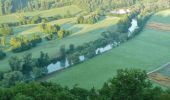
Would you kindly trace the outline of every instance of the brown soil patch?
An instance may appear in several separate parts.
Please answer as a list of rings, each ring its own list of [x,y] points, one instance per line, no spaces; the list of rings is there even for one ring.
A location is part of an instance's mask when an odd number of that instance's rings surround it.
[[[150,28],[155,29],[166,31],[170,31],[170,25],[168,24],[159,23],[155,22],[151,22],[146,25],[146,26]]]
[[[148,75],[149,79],[158,83],[162,85],[170,88],[170,78],[166,76],[160,74],[160,73],[155,72],[153,73],[152,73]]]

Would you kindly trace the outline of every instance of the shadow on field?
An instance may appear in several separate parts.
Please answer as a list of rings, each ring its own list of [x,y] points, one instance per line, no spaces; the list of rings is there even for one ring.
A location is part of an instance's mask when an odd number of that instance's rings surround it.
[[[156,15],[152,17],[151,21],[163,23],[170,24],[170,16],[160,15]]]
[[[38,25],[24,25],[17,27],[13,27],[14,34],[16,35],[23,32],[31,29],[32,28],[36,27]]]

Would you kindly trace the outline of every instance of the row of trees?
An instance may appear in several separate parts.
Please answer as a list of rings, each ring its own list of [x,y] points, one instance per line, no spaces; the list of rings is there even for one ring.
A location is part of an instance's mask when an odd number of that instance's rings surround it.
[[[106,46],[110,44],[111,45],[112,43],[114,48],[115,47],[119,45],[119,44],[128,40],[128,34],[127,34],[129,26],[130,26],[130,23],[133,17],[137,15],[137,13],[135,10],[134,12],[128,15],[124,18],[121,19],[118,25],[118,28],[116,32],[114,31],[108,31],[104,32],[101,34],[102,36],[101,38],[97,39],[94,41],[89,42],[77,47],[73,47],[75,46],[72,44],[70,45],[68,50],[64,49],[66,48],[62,46],[60,52],[59,56],[55,62],[60,61],[65,61],[67,59],[69,63],[69,65],[73,65],[77,64],[81,62],[79,58],[79,57],[83,55],[86,59],[89,59],[94,57],[95,55],[96,57],[96,49],[105,47]]]
[[[70,31],[65,31],[67,30],[61,29],[62,28],[58,25],[45,24],[41,24],[40,26],[40,30],[41,29],[44,34],[45,32],[45,37],[47,40],[51,40],[57,38],[61,39],[69,35],[70,33]]]
[[[21,25],[31,24],[46,23],[52,21],[61,19],[66,18],[70,18],[74,16],[72,13],[71,14],[69,10],[65,13],[67,14],[61,15],[56,15],[47,17],[43,17],[38,15],[32,16],[25,16],[21,14],[16,14],[18,22],[17,20],[17,22],[9,23],[4,23],[0,24],[0,28],[13,29],[9,27],[13,27]],[[1,31],[0,34],[1,36]]]
[[[96,10],[99,9],[103,9],[107,10],[108,9],[112,9],[124,7],[127,7],[137,3],[138,2],[140,1],[138,0],[127,0],[129,1],[125,0],[118,0],[120,1],[114,0],[80,0],[82,1],[78,0],[72,0],[75,2],[73,3],[79,6],[79,7],[91,12]]]
[[[31,49],[31,48],[36,46],[38,43],[42,42],[42,39],[40,35],[36,34],[32,34],[31,38],[25,35],[23,35],[16,37],[11,37],[9,43],[13,52],[20,52],[25,51]],[[58,38],[61,39],[69,35],[70,34],[72,33],[69,31],[65,31],[67,30],[61,29],[62,28],[58,25],[45,24],[41,24],[40,26],[41,32],[45,34],[45,39],[50,40]],[[6,40],[7,41],[6,35],[10,33],[8,33],[10,31],[3,31],[7,33],[6,34],[5,34],[1,37],[0,38],[0,43],[2,46],[6,46],[7,44]],[[12,34],[11,32],[10,34]]]
[[[19,21],[18,25],[19,24],[20,25],[31,24],[46,23],[50,21],[52,21],[64,18],[69,18],[74,16],[69,12],[71,11],[67,11],[67,13],[63,15],[64,16],[59,15],[48,17],[42,17],[38,15],[34,16],[29,17],[31,16],[28,17],[21,14],[17,16],[17,17]],[[17,23],[13,25],[13,26],[17,26]]]
[[[43,18],[37,15],[38,16],[28,17],[20,15],[19,17],[18,15],[18,18],[20,25],[31,24],[36,24],[44,22],[43,23],[49,22],[48,21],[48,19],[47,18]]]
[[[93,14],[87,17],[87,18],[83,16],[81,16],[77,17],[77,23],[80,24],[93,24],[99,21],[100,19],[100,15],[98,14]]]
[[[10,41],[10,45],[12,49],[13,52],[21,52],[32,48],[33,47],[34,47],[39,43],[43,40],[42,39],[39,35],[33,34],[31,39],[30,39],[26,36],[22,36],[24,35],[17,37],[11,37]]]
[[[97,40],[86,43],[85,43],[82,45],[76,47],[72,44],[71,43],[68,49],[65,48],[67,47],[63,46],[65,45],[61,46],[59,54],[57,58],[53,59],[53,63],[57,63],[55,62],[60,61],[63,63],[65,63],[66,59],[68,60],[70,66],[77,64],[81,62],[79,58],[80,56],[84,56],[87,60],[88,59],[92,58],[97,55],[96,53],[96,49],[98,48],[102,48],[108,45],[109,44],[114,44],[113,47],[116,47],[118,43],[123,42],[125,42],[127,39],[127,35],[123,33],[120,33],[108,31],[109,32],[102,33],[102,38],[97,39]]]
[[[11,71],[4,73],[1,72],[0,77],[0,85],[5,87],[9,87],[10,86],[15,85],[16,82],[25,82],[30,81],[47,74],[48,70],[47,72],[47,66],[50,62],[48,55],[45,53],[41,52],[40,55],[41,56],[37,58],[33,58],[32,55],[33,54],[28,54],[24,55],[21,59],[16,56],[15,57],[11,57],[9,60],[9,64],[11,69]]]
[[[117,71],[117,75],[108,81],[104,83],[104,84],[101,89],[98,89],[92,88],[88,90],[83,88],[81,88],[75,85],[75,86],[71,88],[65,87],[64,88],[59,85],[52,83],[43,82],[43,83],[34,82],[28,83],[19,83],[15,86],[8,88],[0,88],[0,99],[3,100],[169,100],[170,98],[170,91],[168,90],[162,90],[161,88],[157,87],[153,87],[153,86],[149,80],[148,82],[147,76],[145,71],[138,70],[134,69],[128,69],[130,70],[124,69],[126,70],[119,70]]]

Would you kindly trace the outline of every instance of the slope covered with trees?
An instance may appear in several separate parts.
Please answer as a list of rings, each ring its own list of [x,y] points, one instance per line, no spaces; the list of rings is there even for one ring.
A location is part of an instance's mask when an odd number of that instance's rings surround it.
[[[71,0],[0,0],[0,15],[14,13],[12,12],[26,11],[41,10],[49,9],[52,8],[56,7],[60,7],[64,6],[69,5],[71,4]]]

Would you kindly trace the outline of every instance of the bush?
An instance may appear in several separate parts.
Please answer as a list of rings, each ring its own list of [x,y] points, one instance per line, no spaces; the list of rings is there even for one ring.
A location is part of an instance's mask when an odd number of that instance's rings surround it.
[[[36,46],[36,45],[42,41],[42,38],[38,35],[34,35],[33,34],[32,39],[28,39],[28,37],[24,37],[24,36],[17,38],[11,38],[10,42],[11,48],[12,46],[12,51],[15,52],[20,52],[25,51],[31,49],[31,48]]]
[[[100,15],[98,14],[95,14],[91,15],[87,18],[86,18],[83,16],[79,16],[77,19],[77,23],[80,24],[92,24],[97,23],[100,19]]]
[[[6,53],[4,53],[1,49],[0,52],[0,60],[4,59],[6,57]]]

